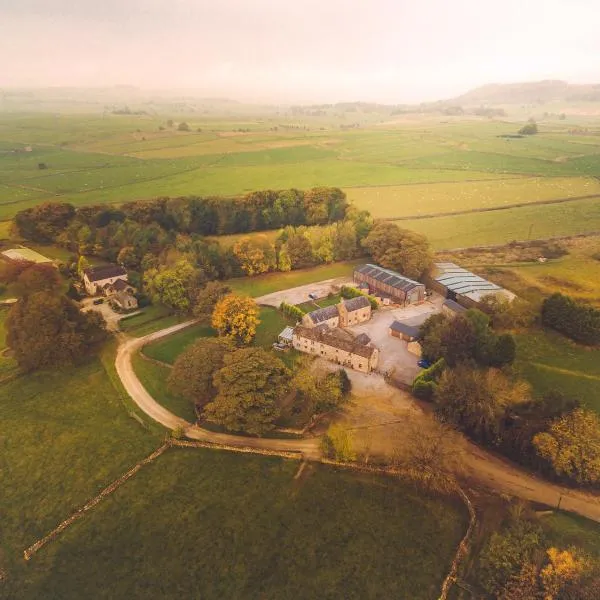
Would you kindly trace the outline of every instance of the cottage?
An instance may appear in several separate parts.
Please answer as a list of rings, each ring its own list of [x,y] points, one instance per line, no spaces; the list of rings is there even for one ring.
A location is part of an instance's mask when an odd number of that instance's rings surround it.
[[[104,291],[105,286],[113,284],[120,279],[127,282],[128,277],[127,272],[123,267],[115,265],[104,266],[89,268],[84,270],[83,281],[86,291],[90,295],[95,295]]]
[[[421,336],[419,327],[412,326],[396,320],[391,323],[389,328],[389,332],[391,336],[399,338],[407,342],[413,342],[419,340]]]
[[[368,298],[364,296],[361,296],[346,300],[342,300],[339,304],[321,308],[306,314],[302,320],[302,325],[306,327],[315,327],[321,325],[326,325],[331,328],[352,326],[369,320],[371,317],[372,308]]]
[[[377,367],[379,354],[378,349],[373,346],[361,344],[352,339],[338,335],[325,326],[309,327],[299,325],[294,328],[293,337],[293,346],[296,350],[310,354],[321,356],[340,365],[349,367],[367,374]],[[337,333],[342,334],[339,330]]]
[[[106,296],[110,297],[120,292],[125,292],[132,295],[136,292],[136,288],[127,281],[123,279],[118,279],[113,283],[108,283],[103,286],[103,291]]]
[[[370,294],[381,297],[384,304],[391,303],[405,305],[421,303],[425,300],[425,285],[419,282],[410,279],[394,271],[371,264],[366,264],[356,268],[354,272],[354,282],[362,289],[366,283]]]

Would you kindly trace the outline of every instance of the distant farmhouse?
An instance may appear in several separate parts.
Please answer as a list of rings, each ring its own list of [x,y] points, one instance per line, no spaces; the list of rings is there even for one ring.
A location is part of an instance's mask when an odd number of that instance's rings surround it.
[[[347,300],[342,300],[339,304],[321,308],[306,314],[302,320],[302,325],[309,328],[321,325],[326,325],[331,328],[342,327],[346,327],[368,321],[371,317],[372,308],[368,299],[364,295]]]
[[[340,365],[350,367],[361,372],[368,373],[377,367],[379,355],[378,349],[370,345],[368,336],[358,337],[351,339],[348,334],[339,330],[331,330],[326,325],[315,327],[307,327],[299,325],[294,328],[292,342],[293,347],[299,351],[320,356]]]
[[[88,294],[93,295],[104,293],[104,290],[119,280],[127,282],[128,278],[127,272],[123,267],[116,265],[106,265],[108,266],[93,267],[84,270],[83,281],[85,288]]]
[[[23,247],[11,249],[2,252],[2,256],[6,259],[12,261],[25,261],[40,264],[54,264],[52,259],[48,258],[37,252],[31,249]]]
[[[371,264],[366,264],[356,268],[354,272],[354,281],[361,290],[378,298],[382,304],[393,304],[406,305],[422,303],[425,299],[425,285],[419,282],[410,279],[394,271]]]
[[[511,301],[515,298],[515,294],[453,263],[436,263],[434,276],[430,282],[431,288],[445,297],[463,307],[470,308],[476,307],[485,296],[493,295]],[[454,303],[445,306],[445,313],[450,310],[454,313],[460,312]]]

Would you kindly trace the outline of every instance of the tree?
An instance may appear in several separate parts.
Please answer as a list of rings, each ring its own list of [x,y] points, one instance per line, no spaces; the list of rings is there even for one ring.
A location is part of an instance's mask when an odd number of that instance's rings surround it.
[[[250,276],[268,272],[274,268],[276,263],[275,258],[275,251],[273,245],[265,240],[256,242],[248,238],[244,238],[233,245],[233,253],[238,260],[241,268],[246,274]]]
[[[26,296],[38,292],[45,292],[51,294],[58,292],[61,286],[61,281],[57,269],[50,265],[42,264],[29,263],[29,266],[19,274],[14,283],[13,290],[17,296]]]
[[[298,269],[312,266],[315,262],[313,254],[312,246],[309,239],[304,234],[302,231],[295,231],[293,230],[287,234],[286,246],[292,269]]]
[[[595,413],[581,408],[577,408],[571,412],[561,416],[552,422],[547,432],[543,432],[534,436],[533,443],[538,454],[549,463],[558,476],[565,477],[579,484],[586,485],[594,485],[600,483],[600,419]]]
[[[256,329],[260,321],[258,317],[259,311],[257,304],[253,299],[243,296],[238,296],[234,294],[229,294],[219,300],[216,305],[212,315],[212,326],[218,331],[220,336],[229,338],[237,343],[244,344],[250,344],[256,333]]]
[[[556,293],[546,299],[542,305],[542,323],[580,343],[592,345],[600,344],[600,310],[582,302],[578,302],[566,295]]]
[[[76,304],[64,296],[50,294],[45,291],[41,291],[22,298],[11,308],[6,322],[7,342],[20,368],[27,371],[76,362],[87,356],[98,344],[106,339],[107,335],[102,317],[96,312],[82,313]]]
[[[377,263],[384,267],[396,270],[410,278],[419,278],[432,266],[433,257],[427,237],[412,231],[401,229],[394,223],[387,221],[382,221],[375,224],[366,238],[362,242],[364,247]]]
[[[495,344],[493,346],[491,354],[489,358],[489,365],[496,367],[503,367],[501,366],[512,364],[516,357],[516,344],[513,336],[509,334],[504,334],[497,337]]]
[[[322,441],[323,451],[328,457],[341,462],[350,462],[356,460],[356,453],[354,447],[352,433],[340,424],[336,423],[330,426]]]
[[[497,441],[500,431],[501,420],[507,408],[529,401],[530,391],[528,385],[520,381],[514,383],[499,371],[494,369],[482,370],[474,370],[465,365],[460,365],[456,368],[444,370],[435,393],[436,411],[443,421],[453,423],[477,440],[489,443]]]
[[[287,272],[292,269],[292,265],[288,250],[286,244],[283,244],[279,250],[277,267],[279,271],[283,272]]]
[[[583,560],[577,558],[573,552],[567,550],[561,551],[554,547],[547,549],[548,563],[541,571],[540,576],[544,593],[545,600],[552,600],[560,598],[560,593],[566,586],[571,585],[579,580],[584,572],[585,564]]]
[[[85,270],[89,269],[91,265],[90,264],[88,260],[84,255],[80,255],[77,262],[77,274],[79,278],[82,278],[84,274]]]
[[[213,382],[218,394],[213,401],[206,405],[204,415],[211,420],[222,425],[231,431],[240,431],[260,435],[274,427],[274,422],[280,413],[278,404],[288,391],[290,373],[281,360],[261,348],[243,348],[224,355],[223,366],[214,376]]]
[[[126,268],[134,269],[140,265],[140,261],[138,256],[133,246],[124,246],[119,252],[117,258],[117,263],[121,265]]]
[[[171,267],[164,266],[160,268],[147,270],[144,275],[144,284],[148,293],[154,302],[159,302],[181,313],[186,313],[191,309],[192,299],[195,295],[200,281],[200,273],[185,259],[180,259]]]
[[[221,339],[209,338],[200,338],[181,353],[177,358],[170,373],[168,383],[169,389],[194,403],[198,412],[209,402],[213,400],[216,395],[217,391],[213,384],[214,374],[223,367],[224,357],[231,347]]]
[[[537,123],[534,122],[536,121],[530,120],[530,122],[525,125],[521,128],[519,129],[518,133],[521,135],[533,135],[538,133],[538,128]]]
[[[451,323],[447,323],[441,334],[441,340],[442,354],[448,365],[452,367],[464,362],[474,359],[478,340],[474,325],[463,313],[455,317]]]
[[[21,211],[16,214],[14,219],[15,227],[19,235],[26,239],[42,243],[49,243],[54,241],[60,233],[66,229],[71,222],[75,215],[75,209],[73,205],[67,203],[53,202],[46,202],[31,208]]]
[[[225,296],[231,293],[231,289],[224,283],[217,281],[210,281],[197,291],[193,305],[193,313],[195,317],[204,322],[210,322],[216,304]]]
[[[335,410],[348,400],[352,385],[345,370],[341,368],[334,372],[327,373],[325,376],[319,377],[311,373],[310,364],[304,368],[298,369],[292,381],[291,386],[302,399],[310,404],[312,413],[321,413]]]
[[[429,317],[422,325],[420,329],[420,333],[422,338],[421,345],[423,358],[432,362],[437,362],[444,355],[444,351],[442,341],[442,335],[452,318],[443,313],[437,313]]]
[[[517,574],[512,574],[498,596],[498,600],[542,600],[542,596],[538,579],[538,569],[536,565],[529,562],[525,562]]]

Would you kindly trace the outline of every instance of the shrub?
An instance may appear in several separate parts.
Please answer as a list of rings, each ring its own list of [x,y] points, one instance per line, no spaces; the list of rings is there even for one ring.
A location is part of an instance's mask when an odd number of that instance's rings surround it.
[[[301,320],[304,315],[304,311],[298,307],[294,305],[289,304],[285,302],[282,302],[279,307],[282,313],[293,319]]]
[[[446,361],[442,358],[428,368],[422,371],[415,379],[413,383],[412,390],[413,395],[421,400],[432,401],[437,387],[437,383],[439,380],[446,367]]]
[[[578,342],[591,345],[600,344],[600,311],[586,304],[574,300],[568,296],[559,293],[555,293],[544,301],[542,307],[542,323],[547,326]]]
[[[344,299],[349,299],[357,297],[364,296],[368,299],[371,305],[372,310],[376,310],[378,308],[379,304],[376,298],[370,295],[364,293],[356,288],[349,286],[344,285],[341,289],[340,294]]]

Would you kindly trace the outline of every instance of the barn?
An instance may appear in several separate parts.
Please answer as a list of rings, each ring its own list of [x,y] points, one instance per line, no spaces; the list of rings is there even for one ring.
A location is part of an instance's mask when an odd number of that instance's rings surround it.
[[[395,320],[391,324],[389,328],[389,332],[391,336],[399,338],[407,342],[413,342],[419,340],[421,337],[420,332],[420,328],[403,323],[399,321]]]
[[[365,283],[368,287],[369,294],[377,297],[382,298],[384,304],[390,302],[394,304],[406,305],[419,303],[425,301],[425,285],[419,282],[410,279],[394,271],[371,264],[365,264],[356,268],[354,272],[354,281],[360,289],[365,289]]]

